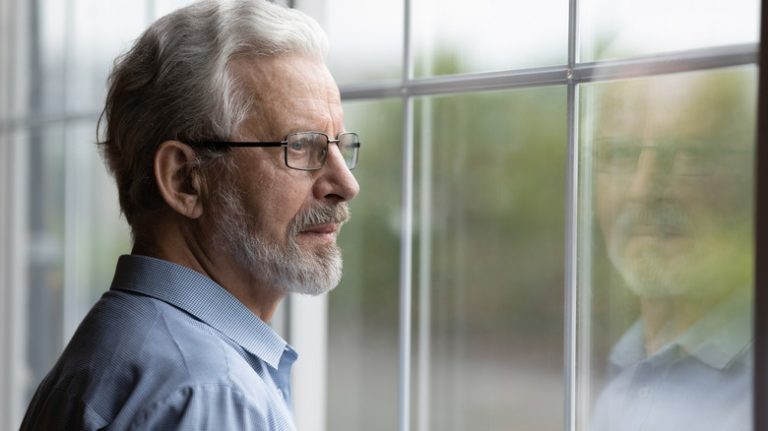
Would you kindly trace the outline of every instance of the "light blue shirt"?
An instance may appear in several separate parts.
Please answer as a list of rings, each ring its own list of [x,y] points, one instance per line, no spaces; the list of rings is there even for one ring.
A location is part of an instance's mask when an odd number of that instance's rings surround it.
[[[290,369],[297,356],[296,352],[266,324],[223,288],[207,277],[190,269],[162,260],[132,255],[119,258],[112,286],[86,316],[57,363],[40,385],[31,402],[21,428],[25,430],[267,430],[284,431],[295,430],[290,404]]]
[[[594,431],[751,431],[753,363],[752,356],[751,304],[747,295],[736,295],[717,307],[676,340],[649,357],[645,354],[644,326],[640,320],[622,337],[612,351],[610,360],[615,372],[597,399],[590,429]]]

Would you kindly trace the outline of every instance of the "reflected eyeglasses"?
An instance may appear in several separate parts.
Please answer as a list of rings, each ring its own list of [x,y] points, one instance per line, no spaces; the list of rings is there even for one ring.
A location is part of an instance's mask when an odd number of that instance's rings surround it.
[[[325,164],[329,150],[329,144],[333,143],[337,145],[348,169],[352,170],[357,166],[360,143],[358,135],[354,133],[340,133],[336,139],[330,139],[327,134],[320,132],[298,132],[289,134],[283,141],[267,142],[239,142],[217,141],[199,141],[189,142],[188,145],[200,148],[219,149],[243,147],[282,147],[284,151],[284,160],[287,167],[298,170],[312,171],[321,169]]]
[[[653,154],[659,165],[659,170],[669,175],[682,176],[694,176],[699,177],[717,175],[732,175],[746,172],[751,161],[752,149],[732,148],[700,142],[694,143],[666,143],[662,145],[642,145],[633,140],[604,139],[598,141],[594,153],[595,168],[598,172],[617,175],[630,175],[636,173],[641,155],[646,152]]]

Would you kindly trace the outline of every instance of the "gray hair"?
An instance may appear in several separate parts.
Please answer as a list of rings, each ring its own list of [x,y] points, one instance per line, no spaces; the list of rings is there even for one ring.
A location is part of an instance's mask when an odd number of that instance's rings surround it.
[[[189,142],[206,139],[225,139],[233,136],[254,106],[256,98],[245,91],[232,69],[232,62],[240,57],[256,60],[260,57],[293,54],[302,54],[324,59],[327,52],[327,39],[317,23],[299,11],[279,6],[263,0],[243,0],[223,1],[205,0],[178,10],[159,19],[146,30],[128,52],[117,59],[109,80],[109,89],[104,110],[99,121],[99,130],[104,126],[104,139],[100,144],[104,158],[117,183],[121,209],[136,235],[137,225],[150,214],[166,207],[157,190],[152,170],[154,154],[160,143],[167,140]],[[200,166],[225,159],[220,152],[198,151]]]

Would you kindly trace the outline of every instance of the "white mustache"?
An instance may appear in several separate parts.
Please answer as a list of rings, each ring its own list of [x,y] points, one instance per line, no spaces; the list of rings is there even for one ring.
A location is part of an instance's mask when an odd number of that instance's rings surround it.
[[[666,204],[648,206],[639,206],[637,205],[625,207],[621,212],[616,221],[615,228],[617,232],[624,234],[630,231],[634,226],[652,226],[658,228],[660,233],[665,234],[671,234],[683,231],[686,227],[688,218],[681,209],[674,205]]]
[[[314,226],[322,225],[331,223],[340,225],[345,223],[350,219],[350,214],[347,203],[343,203],[332,205],[319,205],[311,207],[299,213],[293,221],[291,231],[297,233]]]

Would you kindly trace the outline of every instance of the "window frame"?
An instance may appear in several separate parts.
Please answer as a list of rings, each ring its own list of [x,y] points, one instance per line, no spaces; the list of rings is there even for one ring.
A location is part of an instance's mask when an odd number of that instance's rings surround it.
[[[566,64],[547,67],[515,69],[498,72],[474,73],[418,78],[414,77],[414,53],[412,47],[412,12],[414,0],[403,0],[405,5],[401,80],[344,84],[340,85],[342,101],[400,98],[403,106],[401,223],[399,348],[398,431],[409,431],[414,423],[419,431],[429,430],[429,410],[428,373],[421,372],[416,386],[411,380],[411,354],[414,323],[412,319],[413,295],[412,277],[414,252],[424,254],[425,241],[421,241],[422,250],[414,250],[413,242],[414,186],[414,116],[413,100],[417,97],[481,91],[506,90],[536,86],[567,86],[567,134],[568,156],[566,193],[565,282],[564,374],[565,384],[565,430],[586,429],[584,420],[589,414],[586,403],[578,401],[585,397],[582,373],[589,359],[578,351],[577,332],[579,316],[577,258],[580,254],[578,237],[579,215],[577,210],[580,199],[578,189],[581,179],[578,162],[578,105],[580,84],[758,64],[758,55],[768,63],[768,46],[753,43],[719,46],[619,59],[582,62],[579,57],[578,0],[568,0],[568,48]],[[764,196],[768,187],[768,175],[756,169],[756,262],[768,260],[768,228],[757,222],[762,218],[768,219],[768,199]],[[762,316],[759,310],[768,310],[768,293],[756,288],[755,363],[764,363],[768,356],[768,316]],[[429,293],[419,288],[420,321],[416,322],[418,334],[418,365],[423,371],[428,366],[423,357],[429,346],[428,319],[424,318],[429,302],[424,300]],[[756,366],[754,378],[754,406],[768,402],[768,371]],[[299,0],[293,6],[312,15],[324,26],[322,12],[328,0],[313,1]],[[768,120],[768,71],[760,70],[760,111],[758,119]],[[758,121],[761,129],[760,141],[763,151],[756,153],[760,166],[768,166],[768,121]],[[768,429],[768,413],[755,408],[755,429]],[[763,286],[768,278],[768,269],[756,264],[755,286]],[[767,0],[762,0],[761,41],[768,38],[765,22]],[[415,386],[417,419],[411,417],[411,397]],[[427,210],[421,212],[420,222],[423,231],[430,231],[425,227]],[[421,287],[427,268],[419,268],[417,276]],[[422,265],[430,260],[421,258]],[[311,429],[325,430],[324,426]]]
[[[768,223],[759,221],[768,219],[768,67],[760,67],[758,72],[759,76],[757,130],[755,171],[756,175],[755,198],[755,244],[754,329],[754,364],[765,364],[768,359],[768,312],[768,266],[759,263],[768,261]],[[753,430],[768,430],[768,410],[756,407],[768,405],[768,367],[755,365],[753,372]],[[760,41],[768,41],[768,0],[761,0],[761,22]],[[768,64],[768,44],[764,43],[760,45],[759,64],[764,65]]]
[[[26,197],[27,183],[27,148],[19,143],[20,119],[13,117],[0,118],[0,235],[4,240],[0,242],[0,321],[0,355],[4,365],[0,372],[0,429],[14,429],[21,421],[25,400],[23,396],[29,377],[24,369],[27,333],[25,315],[23,309],[26,305],[26,257],[28,253],[25,223],[27,219],[27,201]],[[27,112],[28,104],[24,90],[29,79],[23,68],[29,63],[31,41],[24,29],[32,13],[31,6],[26,2],[16,2],[0,0],[0,42],[2,55],[0,65],[0,112],[11,113]]]
[[[404,0],[404,23],[403,60],[400,80],[341,85],[342,101],[400,98],[403,104],[400,278],[398,430],[409,431],[414,422],[420,430],[428,429],[429,415],[428,373],[420,373],[418,383],[411,382],[413,332],[418,331],[419,367],[428,367],[424,353],[429,351],[428,309],[421,309],[419,321],[413,322],[413,263],[415,254],[429,254],[429,241],[422,241],[418,251],[414,247],[414,99],[423,96],[547,86],[567,86],[567,139],[569,164],[567,168],[565,283],[565,429],[571,431],[579,428],[579,380],[576,324],[579,314],[576,298],[577,275],[578,187],[580,179],[578,161],[578,90],[583,83],[756,64],[768,64],[768,44],[752,43],[691,50],[618,60],[581,62],[578,57],[578,0],[569,0],[567,63],[557,66],[420,78],[414,78],[411,29],[413,0]],[[26,228],[27,153],[15,137],[27,130],[53,123],[70,123],[98,118],[98,112],[67,112],[45,117],[26,111],[23,90],[28,87],[29,75],[21,72],[31,65],[29,31],[22,24],[30,22],[33,11],[27,2],[0,0],[1,36],[0,76],[14,78],[0,80],[0,102],[4,112],[24,113],[0,117],[0,234],[5,240],[0,245],[0,280],[6,288],[0,291],[0,356],[11,364],[0,369],[0,428],[13,428],[19,425],[26,377],[23,371],[25,349],[26,273],[29,256]],[[327,295],[316,298],[292,296],[286,302],[283,318],[278,323],[285,335],[305,357],[320,358],[316,361],[300,361],[294,374],[296,417],[300,430],[325,430],[325,366],[327,359]],[[768,219],[768,171],[759,169],[768,165],[768,68],[760,68],[758,139],[756,147],[756,263],[768,260],[768,224],[758,222]],[[761,364],[768,360],[768,298],[768,266],[755,264],[755,363]],[[754,367],[754,406],[768,403],[768,368]],[[322,13],[327,0],[288,0],[282,2],[309,13],[323,25]],[[768,410],[754,408],[755,429],[768,429]],[[78,310],[70,309],[62,327],[65,333],[72,331],[80,317]],[[768,0],[762,0],[761,40],[768,40],[766,21]],[[144,0],[149,24],[158,14],[156,0]],[[428,286],[428,267],[418,267],[418,286]],[[417,289],[418,307],[428,307],[427,290]],[[419,222],[424,225],[429,222],[428,211],[421,211]],[[76,295],[70,283],[66,288],[68,295]],[[11,111],[5,104],[8,99],[17,111]],[[416,421],[412,420],[411,405],[416,409]],[[421,187],[430,187],[426,181],[419,181]]]

